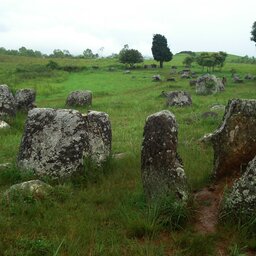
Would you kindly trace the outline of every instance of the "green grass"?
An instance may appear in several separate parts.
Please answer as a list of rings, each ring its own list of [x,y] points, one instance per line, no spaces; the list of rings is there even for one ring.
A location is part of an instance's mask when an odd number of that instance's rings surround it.
[[[49,59],[4,56],[0,56],[0,82],[8,84],[13,91],[22,88],[35,88],[37,92],[36,103],[38,107],[64,108],[67,95],[74,90],[91,90],[93,94],[93,104],[90,109],[107,112],[112,123],[113,141],[113,153],[126,152],[125,159],[112,160],[102,168],[87,168],[81,179],[54,185],[54,192],[48,200],[17,202],[8,206],[0,203],[0,255],[215,255],[217,246],[221,240],[225,240],[232,253],[241,248],[255,246],[252,235],[247,236],[240,230],[228,226],[213,235],[203,237],[192,231],[190,221],[185,212],[169,207],[162,209],[158,206],[146,204],[142,188],[140,172],[140,155],[144,123],[147,116],[163,109],[168,109],[175,114],[179,127],[179,143],[178,150],[183,160],[190,188],[194,190],[209,184],[213,161],[213,152],[210,146],[197,143],[199,138],[218,127],[222,119],[223,111],[218,112],[217,118],[201,119],[202,113],[209,111],[213,104],[227,104],[228,100],[234,98],[256,98],[256,81],[247,81],[243,84],[233,84],[230,69],[235,69],[242,76],[248,73],[256,74],[255,65],[230,63],[229,59],[221,72],[217,70],[215,75],[227,77],[228,82],[225,92],[211,96],[196,96],[194,88],[189,86],[189,81],[180,79],[178,75],[170,75],[170,66],[177,65],[179,71],[183,69],[182,62],[186,54],[179,54],[169,63],[164,63],[164,69],[144,69],[143,65],[127,74],[122,73],[126,69],[116,61],[107,59],[91,60],[54,59],[60,66],[71,65],[88,67],[85,71],[77,73],[69,73],[62,70],[43,74],[35,70],[34,64],[42,67],[48,63]],[[11,129],[0,131],[0,163],[12,162],[10,169],[0,171],[0,191],[1,195],[10,185],[32,178],[31,173],[21,174],[15,166],[16,159],[26,117],[25,113],[18,113],[15,119],[10,118],[5,120],[11,124]],[[192,95],[193,105],[185,108],[165,107],[165,99],[159,96],[163,90],[186,90]],[[158,74],[165,78],[172,76],[176,77],[176,82],[152,82],[151,76]],[[30,68],[31,74],[17,73],[16,68],[21,65]],[[201,75],[201,68],[194,64],[192,70]],[[186,223],[176,223],[177,217],[184,216]],[[88,108],[77,108],[82,112],[87,112]],[[115,71],[109,71],[109,67],[115,67]],[[92,69],[94,65],[99,66],[98,70]],[[233,239],[228,241],[231,231]],[[155,63],[152,59],[145,64]],[[167,219],[171,216],[176,216],[173,220]],[[237,243],[240,247],[234,248]]]

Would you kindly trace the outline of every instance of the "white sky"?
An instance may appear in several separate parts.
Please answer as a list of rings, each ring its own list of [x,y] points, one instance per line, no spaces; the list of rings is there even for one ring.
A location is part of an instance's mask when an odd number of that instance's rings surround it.
[[[119,0],[75,0],[71,1],[61,0],[0,0],[0,46],[9,49],[17,49],[23,46],[46,53],[50,53],[55,49],[67,49],[73,54],[81,54],[87,48],[104,55],[108,55],[112,53],[118,53],[126,43],[131,48],[138,49],[143,55],[152,56],[151,49],[153,34],[162,34],[167,38],[170,49],[174,53],[184,50],[201,51],[223,51],[239,55],[256,56],[256,50],[255,43],[250,40],[253,22],[256,21],[256,0],[152,0],[129,0],[125,1]],[[103,53],[98,49],[104,47]]]

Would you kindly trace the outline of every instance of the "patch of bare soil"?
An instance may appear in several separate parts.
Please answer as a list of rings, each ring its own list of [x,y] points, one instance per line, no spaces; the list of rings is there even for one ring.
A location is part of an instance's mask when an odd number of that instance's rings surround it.
[[[204,188],[194,194],[194,199],[196,204],[197,210],[197,215],[195,223],[195,230],[200,233],[204,234],[213,233],[216,231],[216,226],[218,221],[219,209],[220,203],[223,196],[223,192],[224,188],[220,185],[212,185],[214,186]]]

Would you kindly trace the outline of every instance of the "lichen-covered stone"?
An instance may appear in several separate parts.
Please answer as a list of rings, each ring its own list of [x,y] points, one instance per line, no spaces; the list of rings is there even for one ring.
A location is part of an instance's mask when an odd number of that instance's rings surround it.
[[[29,111],[27,120],[25,125],[25,129],[21,143],[18,158],[18,165],[23,169],[33,170],[37,175],[42,176],[46,175],[55,178],[64,178],[69,177],[74,174],[79,173],[83,165],[83,153],[88,140],[88,135],[86,129],[86,122],[83,117],[78,111],[65,109],[58,110],[47,108],[36,108]]]
[[[67,98],[66,103],[67,106],[88,106],[92,105],[92,92],[87,90],[88,91],[75,91],[70,93]]]
[[[208,74],[205,74],[197,79],[196,86],[196,94],[201,95],[208,95],[217,93],[221,91],[224,91],[225,87],[221,79],[216,77],[216,76]]]
[[[250,162],[249,163],[245,172],[233,185],[229,194],[225,197],[223,205],[223,210],[228,213],[230,212],[234,212],[245,215],[249,216],[255,214],[256,212],[256,157],[254,157],[254,159]]]
[[[16,103],[12,93],[7,85],[3,84],[5,85],[0,85],[0,117],[9,116],[15,116],[16,114]]]
[[[0,129],[6,129],[10,128],[10,125],[4,121],[0,121]]]
[[[214,151],[214,167],[213,174],[218,178],[235,174],[241,170],[245,165],[246,167],[248,163],[256,154],[256,100],[251,100],[233,99],[228,102],[223,119],[223,122],[217,130],[213,132],[210,138]]]
[[[88,147],[85,151],[86,155],[90,157],[93,161],[97,163],[101,163],[105,161],[110,155],[111,154],[112,136],[111,124],[109,118],[108,114],[107,114],[103,112],[94,111],[90,111],[86,117],[85,115],[85,117],[87,121],[88,141]]]
[[[169,106],[177,106],[181,107],[186,106],[191,106],[192,104],[192,99],[188,92],[182,91],[173,91],[171,92],[166,92],[166,98],[167,96],[166,105]]]
[[[35,105],[36,91],[32,89],[21,89],[16,92],[15,97],[17,107],[19,110],[23,110],[27,111],[35,107]]]
[[[17,197],[31,197],[31,196],[36,199],[41,199],[49,195],[53,188],[50,185],[43,182],[39,180],[31,180],[29,181],[24,182],[11,186],[4,194],[4,199],[11,200],[16,198]]]
[[[187,200],[187,189],[186,176],[180,160],[177,158],[178,128],[175,117],[170,111],[164,110],[148,116],[144,129],[141,158],[141,166],[142,182],[146,196],[149,200],[156,199],[172,194],[176,195],[178,199]]]

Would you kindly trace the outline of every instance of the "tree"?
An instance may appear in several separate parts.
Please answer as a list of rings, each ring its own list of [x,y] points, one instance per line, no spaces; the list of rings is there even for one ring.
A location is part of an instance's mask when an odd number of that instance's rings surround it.
[[[160,62],[160,68],[163,68],[163,62],[167,62],[171,60],[172,60],[173,55],[169,48],[167,44],[167,40],[164,36],[159,34],[155,34],[153,37],[152,47],[151,48],[153,56],[155,60]]]
[[[91,49],[87,48],[87,49],[83,51],[83,54],[84,58],[89,59],[97,58],[98,56],[98,54],[94,54]]]
[[[223,67],[225,60],[227,56],[227,53],[223,52],[213,53],[202,52],[199,56],[197,56],[196,60],[198,64],[204,68],[205,67],[207,67],[207,71],[211,70],[211,68],[213,72],[216,65],[217,66],[221,69]]]
[[[129,49],[128,46],[129,45],[125,45],[123,49],[120,51],[119,56],[119,60],[121,63],[130,65],[131,68],[132,66],[133,68],[134,64],[143,62],[143,57],[141,53],[137,50],[133,49]]]
[[[255,42],[255,46],[256,44],[256,20],[253,24],[251,34],[252,35],[251,40]]]
[[[186,66],[191,67],[191,65],[194,61],[194,57],[190,56],[188,56],[183,60],[183,64]]]

